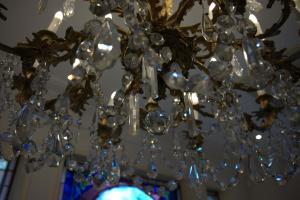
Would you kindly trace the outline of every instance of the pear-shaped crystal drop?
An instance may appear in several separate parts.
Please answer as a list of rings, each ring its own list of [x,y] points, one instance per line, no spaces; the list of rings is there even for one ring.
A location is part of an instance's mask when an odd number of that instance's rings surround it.
[[[64,16],[68,17],[72,17],[74,15],[75,9],[75,1],[77,0],[65,0],[63,7],[63,12]]]
[[[155,162],[154,161],[150,161],[148,165],[148,169],[147,176],[150,178],[155,179],[158,175],[157,167]]]
[[[168,47],[163,47],[160,51],[160,56],[163,60],[164,63],[167,63],[171,61],[172,59],[172,55],[173,57],[171,49]]]
[[[102,23],[100,29],[102,31],[98,32],[98,33],[94,39],[94,45],[93,62],[98,70],[102,71],[113,66],[114,62],[116,61],[120,54],[120,49],[119,36],[115,26],[112,22],[111,19],[106,19]]]

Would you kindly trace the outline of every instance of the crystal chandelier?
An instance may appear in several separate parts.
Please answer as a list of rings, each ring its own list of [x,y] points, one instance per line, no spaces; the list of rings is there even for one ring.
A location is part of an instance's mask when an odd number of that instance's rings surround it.
[[[299,2],[290,0],[270,1],[266,7],[271,8],[275,2],[283,7],[280,19],[263,32],[255,15],[263,9],[262,3],[255,0],[182,0],[175,11],[172,0],[89,0],[90,10],[95,17],[87,22],[81,31],[76,31],[71,27],[67,29],[63,39],[55,34],[64,18],[74,16],[75,0],[65,0],[62,12],[57,12],[47,30],[42,30],[33,34],[33,38],[14,47],[0,44],[0,49],[7,54],[1,61],[1,114],[8,125],[6,131],[1,127],[0,141],[2,157],[10,161],[22,155],[26,160],[26,171],[33,172],[44,166],[57,167],[63,163],[67,169],[74,171],[76,179],[92,181],[96,185],[101,180],[116,184],[122,176],[133,177],[135,166],[144,163],[147,167],[147,177],[156,178],[159,173],[157,163],[160,159],[172,173],[174,179],[168,183],[168,190],[176,189],[177,182],[187,176],[195,189],[213,180],[222,190],[236,184],[241,174],[247,174],[254,182],[260,182],[271,176],[280,184],[284,184],[287,180],[298,172],[300,149],[300,68],[294,64],[299,56],[299,51],[286,56],[284,49],[277,51],[274,42],[269,38],[279,34],[282,26],[293,11],[298,14]],[[64,92],[51,99],[47,98],[47,84],[50,79],[50,71],[60,63],[69,61],[72,67],[71,73],[67,76],[68,84]],[[102,92],[104,85],[100,82],[103,72],[115,66],[117,60],[121,60],[124,70],[121,87],[108,98]],[[93,113],[89,119],[90,154],[84,158],[73,153],[77,145],[78,130],[82,124],[81,116],[84,116],[86,107],[92,107]],[[124,133],[134,136],[139,135],[143,137],[141,148],[136,154],[134,160],[129,160],[125,152],[126,145],[121,142]],[[196,4],[200,10],[199,23],[189,26],[182,26],[183,19]],[[217,150],[220,141],[224,143],[220,162],[213,162],[206,144],[209,140]],[[47,0],[39,0],[38,10],[41,14],[47,8]],[[168,141],[170,154],[166,154],[167,149],[160,144],[163,137],[169,137]],[[125,23],[124,28],[114,23],[113,16],[121,17]],[[37,137],[40,131],[48,130],[47,136],[41,142]],[[0,15],[1,19],[5,20],[6,7],[1,4]],[[250,111],[248,101],[254,99],[255,110]],[[141,178],[137,176],[133,179],[136,184],[141,184]]]

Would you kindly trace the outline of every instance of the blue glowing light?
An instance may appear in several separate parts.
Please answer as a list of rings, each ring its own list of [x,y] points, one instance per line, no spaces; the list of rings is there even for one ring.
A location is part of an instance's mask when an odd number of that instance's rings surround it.
[[[119,186],[107,190],[99,194],[99,195],[96,200],[152,200],[152,198],[145,193],[145,192],[138,188],[130,186]]]

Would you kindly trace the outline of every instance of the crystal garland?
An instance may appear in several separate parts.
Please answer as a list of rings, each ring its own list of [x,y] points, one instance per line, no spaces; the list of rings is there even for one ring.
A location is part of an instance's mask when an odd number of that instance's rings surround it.
[[[21,90],[16,83],[19,81],[15,75],[20,68],[21,62],[17,56],[8,54],[1,63],[1,114],[9,117],[7,131],[1,133],[1,155],[8,160],[14,159],[21,155],[27,159],[26,168],[27,172],[34,172],[43,166],[56,167],[65,162],[67,169],[74,171],[76,180],[89,180],[97,187],[99,182],[107,181],[116,185],[121,177],[134,177],[134,167],[146,161],[147,166],[147,177],[154,179],[159,175],[157,163],[160,159],[174,175],[174,179],[167,184],[169,190],[175,190],[178,182],[185,177],[189,178],[192,187],[199,189],[205,183],[212,181],[216,182],[222,190],[237,184],[241,174],[248,173],[251,179],[256,182],[264,181],[266,177],[273,177],[279,184],[283,184],[298,171],[300,149],[299,145],[300,111],[300,79],[286,69],[278,69],[266,53],[270,44],[258,38],[259,23],[253,19],[254,13],[262,10],[262,5],[255,0],[247,0],[243,15],[237,12],[235,1],[226,1],[221,5],[213,1],[205,1],[201,4],[203,9],[202,23],[190,31],[179,33],[170,26],[174,23],[171,19],[164,24],[169,28],[160,27],[153,14],[151,22],[149,15],[151,3],[144,1],[120,0],[92,0],[90,4],[90,10],[96,17],[86,23],[82,32],[85,36],[76,49],[72,72],[68,77],[69,82],[65,93],[58,95],[51,109],[47,109],[52,102],[46,101],[47,83],[50,78],[50,68],[52,63],[38,59],[34,61],[34,72],[30,81],[26,82],[32,95],[26,99],[23,95],[17,94],[11,88]],[[91,147],[89,156],[81,159],[73,153],[81,124],[82,107],[76,108],[76,93],[71,97],[74,88],[84,91],[90,88],[86,95],[93,101],[94,111],[89,130]],[[108,100],[101,90],[100,80],[104,71],[112,67],[120,56],[125,69],[121,88],[113,93]],[[124,124],[128,124],[128,132],[132,135],[142,134],[140,129],[144,129],[142,146],[134,161],[130,162],[120,138]],[[225,143],[221,162],[214,163],[206,155],[205,142],[211,137],[217,137]],[[243,107],[241,95],[245,92],[257,92],[257,101],[261,108],[255,113],[248,114]],[[172,103],[170,112],[165,111],[159,101],[165,98],[161,93],[162,87],[169,89]],[[172,139],[172,157],[167,157],[159,139],[164,135],[169,135]],[[129,31],[123,30],[113,23],[110,13],[121,12]],[[63,17],[70,17],[74,15],[76,0],[66,0],[63,5]],[[33,139],[34,134],[45,127],[49,129],[48,135],[39,146]],[[56,15],[48,30],[56,32],[62,20],[62,16]],[[178,39],[186,39],[187,47],[172,45],[171,37]],[[46,9],[47,0],[39,0],[39,13]],[[189,66],[190,62],[199,63],[199,71],[192,73],[194,66]],[[135,175],[134,184],[141,185],[143,181],[141,177]],[[216,8],[220,10],[222,6],[226,6],[221,15],[214,16]],[[187,51],[196,43],[197,52]],[[164,16],[168,17],[170,10],[165,8]],[[193,37],[203,42],[197,43],[189,38]],[[78,118],[74,117],[73,111],[79,114]],[[177,52],[182,47],[182,55]],[[206,47],[210,52],[205,55]],[[201,122],[208,122],[207,127]],[[182,7],[190,5],[182,3]],[[162,187],[160,193],[166,189]],[[209,10],[208,16],[204,13]],[[186,1],[192,3],[196,1]]]

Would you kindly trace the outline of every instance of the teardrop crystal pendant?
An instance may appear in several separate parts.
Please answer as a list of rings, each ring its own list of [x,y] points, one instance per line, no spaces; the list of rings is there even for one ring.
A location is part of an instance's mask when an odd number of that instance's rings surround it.
[[[94,42],[93,64],[95,65],[96,69],[102,71],[113,66],[113,65],[119,56],[120,54],[120,50],[119,35],[114,24],[113,23],[111,19],[107,18],[106,17],[102,23],[101,21],[100,31],[95,35]]]

